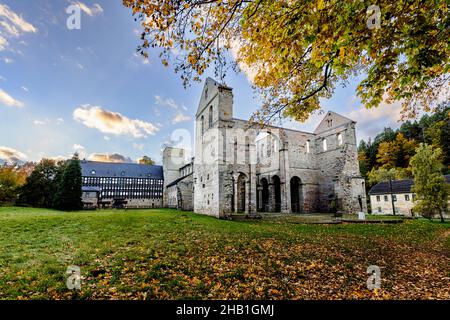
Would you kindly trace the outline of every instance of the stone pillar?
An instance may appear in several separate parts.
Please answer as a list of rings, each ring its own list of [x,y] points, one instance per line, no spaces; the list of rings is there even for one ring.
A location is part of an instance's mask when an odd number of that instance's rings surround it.
[[[249,214],[251,211],[251,183],[249,178],[245,183],[245,214]]]
[[[257,188],[256,183],[257,179],[255,173],[255,165],[251,165],[251,170],[249,176],[249,203],[248,207],[249,211],[248,213],[251,215],[256,215],[257,210],[256,209],[257,205],[257,201],[256,197],[257,193]]]
[[[234,181],[234,208],[231,210],[235,213],[239,212],[238,211],[238,182],[238,178],[235,178]]]
[[[284,213],[291,213],[291,208],[290,185],[290,170],[289,163],[288,146],[288,142],[283,142],[283,146],[280,150],[280,178],[281,212]]]
[[[257,187],[257,211],[262,211],[262,187]]]

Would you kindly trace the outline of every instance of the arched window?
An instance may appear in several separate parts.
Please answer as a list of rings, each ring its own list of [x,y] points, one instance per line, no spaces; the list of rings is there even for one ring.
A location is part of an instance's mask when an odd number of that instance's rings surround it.
[[[310,141],[308,141],[310,140],[306,141],[306,153],[310,153]]]
[[[338,144],[340,147],[343,143],[343,140],[342,135],[340,132],[337,136]]]
[[[209,108],[209,127],[213,126],[212,125],[213,119],[213,108],[211,105]]]
[[[323,147],[323,151],[327,151],[327,142],[325,138],[323,138],[322,141]]]
[[[204,117],[202,114],[201,119],[201,134],[205,133],[204,132]]]

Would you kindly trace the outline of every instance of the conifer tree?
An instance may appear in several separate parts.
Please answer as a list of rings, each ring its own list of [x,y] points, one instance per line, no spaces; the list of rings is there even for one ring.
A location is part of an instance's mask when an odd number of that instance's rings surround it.
[[[69,160],[65,168],[63,173],[55,196],[55,200],[54,205],[56,209],[67,211],[79,210],[82,209],[82,203],[81,199],[82,193],[82,185],[81,168],[79,159],[76,153],[73,158]]]

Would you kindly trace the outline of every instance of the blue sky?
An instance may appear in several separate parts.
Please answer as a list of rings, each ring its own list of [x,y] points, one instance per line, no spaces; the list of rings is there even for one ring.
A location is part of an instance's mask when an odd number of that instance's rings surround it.
[[[172,69],[163,66],[153,51],[148,62],[134,53],[139,42],[139,24],[132,18],[130,10],[122,6],[121,1],[100,0],[90,1],[49,0],[29,1],[0,0],[0,160],[38,160],[44,157],[52,158],[67,157],[77,151],[85,158],[134,161],[145,154],[159,161],[161,146],[186,130],[192,133],[194,126],[193,119],[203,84],[195,83],[187,89],[183,88],[180,78]],[[338,88],[332,98],[323,102],[324,111],[331,110],[347,116],[358,122],[357,131],[358,138],[367,138],[375,134],[385,126],[398,127],[399,105],[383,106],[375,110],[366,111],[355,96],[356,78],[346,88]],[[234,117],[247,119],[257,107],[251,85],[245,74],[228,72],[226,84],[234,88]],[[66,8],[74,2],[78,3],[82,9],[80,30],[69,30],[66,25],[67,17]],[[304,124],[287,121],[288,127],[312,131],[320,120],[321,116],[313,116]]]

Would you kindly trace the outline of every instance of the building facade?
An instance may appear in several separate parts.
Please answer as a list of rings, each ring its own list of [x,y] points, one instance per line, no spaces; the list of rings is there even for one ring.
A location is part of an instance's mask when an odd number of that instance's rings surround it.
[[[397,214],[411,217],[419,215],[421,213],[415,213],[413,209],[416,197],[411,189],[414,183],[413,179],[407,179],[405,180],[396,180],[384,182],[381,182],[375,185],[370,189],[369,194],[372,214],[391,215]],[[450,175],[446,175],[445,179],[447,183],[450,183]]]
[[[367,211],[364,181],[359,172],[355,131],[356,122],[329,111],[313,133],[268,126],[261,129],[253,127],[247,121],[233,118],[233,96],[232,89],[207,78],[196,115],[195,144],[195,154],[192,169],[192,208],[198,213],[224,218],[233,213],[281,212],[288,213],[331,212],[339,210],[354,213],[361,211]],[[166,148],[163,153],[163,166],[165,181],[165,193],[172,207],[178,200],[174,186],[183,181],[180,170],[187,164],[183,162],[184,150]]]
[[[80,162],[82,174],[82,200],[85,208],[109,208],[114,207],[137,208],[157,208],[163,206],[163,186],[164,180],[162,166],[127,163],[106,163],[82,160]]]
[[[166,192],[167,202],[166,206],[170,208],[175,208],[179,210],[188,211],[194,210],[193,203],[193,163],[192,161],[180,167],[179,172],[179,177],[170,183],[166,185]],[[172,152],[178,152],[181,149],[171,148]]]

